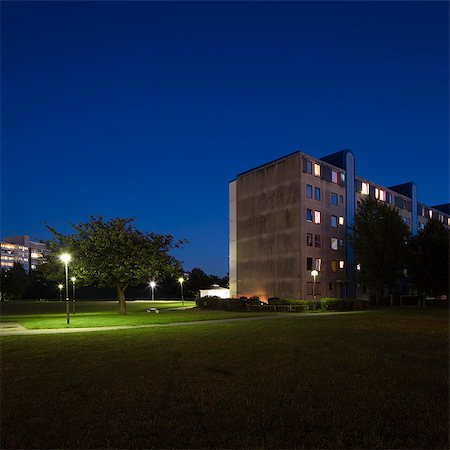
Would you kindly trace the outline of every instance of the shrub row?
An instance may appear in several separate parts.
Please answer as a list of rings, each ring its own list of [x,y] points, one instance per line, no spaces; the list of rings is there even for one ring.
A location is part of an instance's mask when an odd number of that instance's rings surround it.
[[[258,305],[265,304],[260,301],[258,297],[254,297],[250,298],[242,297],[238,299],[235,298],[231,299],[230,298],[226,299],[214,297],[204,297],[196,299],[196,303],[197,307],[206,309],[211,309],[230,310],[234,311],[241,310],[246,310],[247,305]]]
[[[341,311],[360,310],[366,308],[367,303],[361,300],[334,298],[323,298],[319,301],[290,299],[268,298],[268,304],[274,306],[296,306],[295,310],[308,311],[322,310],[327,311]],[[254,297],[250,298],[242,297],[238,299],[223,299],[215,297],[204,297],[196,300],[196,305],[200,308],[209,309],[232,310],[246,310],[250,306],[261,306],[266,304],[261,302],[258,297]]]

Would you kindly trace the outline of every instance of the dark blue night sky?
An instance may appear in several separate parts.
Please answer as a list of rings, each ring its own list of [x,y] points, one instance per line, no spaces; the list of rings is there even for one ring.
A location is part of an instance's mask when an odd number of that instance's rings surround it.
[[[28,234],[37,239],[49,239],[44,221],[63,232],[71,231],[67,223],[87,220],[89,214],[102,214],[106,217],[135,217],[138,228],[174,235],[191,241],[179,255],[188,270],[197,265],[209,273],[225,274],[228,266],[228,182],[241,172],[299,149],[318,157],[349,147],[355,154],[358,174],[386,186],[413,180],[418,184],[419,200],[431,205],[448,202],[449,136],[449,27],[447,2],[245,3],[59,2],[2,2],[2,236]]]

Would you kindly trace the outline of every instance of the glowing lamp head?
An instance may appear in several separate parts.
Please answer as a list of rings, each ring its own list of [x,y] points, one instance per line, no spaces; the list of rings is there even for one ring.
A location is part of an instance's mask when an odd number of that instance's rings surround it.
[[[68,263],[71,259],[71,255],[67,253],[65,253],[60,256],[60,260],[65,263]]]
[[[76,277],[71,277],[71,281],[74,282],[76,281]]]
[[[311,276],[315,277],[314,278],[318,275],[318,271],[316,270],[312,270],[311,272]]]
[[[63,284],[59,284],[58,287],[61,291],[63,288]]]
[[[181,276],[178,280],[180,284],[181,282],[181,285],[184,281],[184,278],[182,277]]]
[[[153,281],[150,282],[150,287],[153,288],[156,286],[156,283]]]

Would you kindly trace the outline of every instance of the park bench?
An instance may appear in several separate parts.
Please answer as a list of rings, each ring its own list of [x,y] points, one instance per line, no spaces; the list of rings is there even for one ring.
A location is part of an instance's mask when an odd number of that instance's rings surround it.
[[[159,314],[159,309],[155,308],[148,308],[146,309],[147,313],[154,313]]]

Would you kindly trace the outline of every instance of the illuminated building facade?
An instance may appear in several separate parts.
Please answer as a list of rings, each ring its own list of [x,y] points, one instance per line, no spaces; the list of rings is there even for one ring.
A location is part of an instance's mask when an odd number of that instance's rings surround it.
[[[20,263],[27,272],[28,272],[44,262],[45,249],[45,245],[46,244],[30,240],[30,236],[26,236],[5,237],[1,243],[1,268],[11,268],[16,263]]]
[[[229,185],[230,246],[229,251],[230,293],[232,297],[249,296],[258,296],[263,300],[272,297],[304,299],[313,299],[313,285],[312,270],[318,270],[315,286],[316,299],[323,297],[354,297],[357,293],[354,281],[357,264],[350,242],[355,213],[362,199],[366,196],[373,197],[396,208],[413,235],[423,228],[428,219],[432,217],[450,226],[449,205],[430,207],[418,202],[416,183],[407,183],[387,188],[355,175],[355,158],[351,151],[345,150],[318,159],[298,151],[279,159],[239,174]]]

